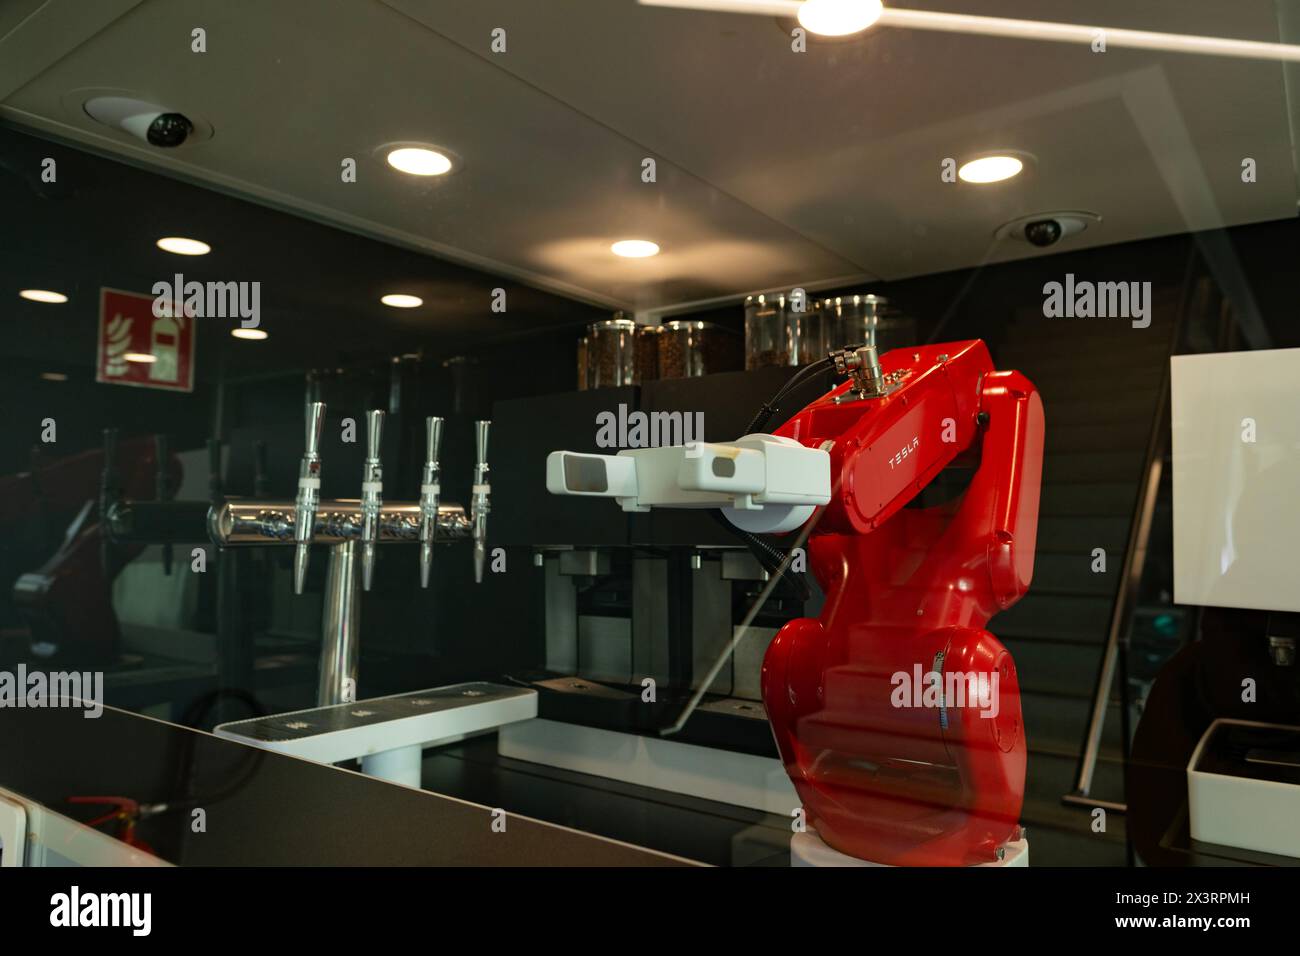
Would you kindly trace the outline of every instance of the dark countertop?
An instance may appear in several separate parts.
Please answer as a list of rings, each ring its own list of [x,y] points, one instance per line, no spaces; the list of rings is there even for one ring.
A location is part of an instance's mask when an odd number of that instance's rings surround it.
[[[124,796],[145,804],[167,804],[169,809],[141,821],[138,834],[163,860],[182,865],[254,865],[645,866],[688,865],[690,861],[658,853],[508,812],[505,832],[493,832],[491,807],[386,783],[353,772],[267,752],[167,723],[108,707],[98,719],[87,719],[79,709],[0,709],[0,785],[58,812],[83,821],[103,810],[68,804],[71,796]],[[206,812],[206,832],[192,833],[191,820],[196,807]]]

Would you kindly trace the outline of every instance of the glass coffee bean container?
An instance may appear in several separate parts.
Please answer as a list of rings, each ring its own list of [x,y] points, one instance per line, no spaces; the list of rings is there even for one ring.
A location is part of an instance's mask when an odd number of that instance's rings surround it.
[[[821,299],[819,303],[820,310],[824,317],[828,335],[828,348],[839,348],[858,344],[874,345],[880,353],[896,348],[917,344],[916,322],[891,306],[888,299],[875,294],[855,294]]]
[[[825,357],[828,347],[827,329],[820,302],[807,298],[778,293],[748,296],[745,303],[745,369],[777,366],[793,366],[804,365]]]
[[[658,337],[658,378],[663,379],[686,378],[740,369],[740,336],[732,330],[713,323],[698,321],[675,320],[662,324]]]
[[[637,384],[653,381],[659,377],[658,366],[658,359],[663,329],[657,325],[638,325],[636,348]]]
[[[600,388],[636,385],[657,378],[657,353],[658,327],[642,325],[618,312],[613,319],[592,324],[579,344],[579,388]]]

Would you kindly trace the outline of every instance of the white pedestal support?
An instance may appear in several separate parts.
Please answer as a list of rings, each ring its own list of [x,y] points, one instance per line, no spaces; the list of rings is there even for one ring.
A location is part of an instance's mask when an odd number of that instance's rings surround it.
[[[372,754],[361,758],[362,772],[370,776],[411,787],[419,788],[421,783],[422,749],[421,745],[413,745]]]
[[[793,835],[791,842],[791,865],[797,867],[877,867],[885,865],[853,857],[839,852],[830,847],[812,830]],[[994,862],[977,864],[975,868],[986,867],[1027,867],[1029,859],[1027,837],[1006,845],[1004,859]]]

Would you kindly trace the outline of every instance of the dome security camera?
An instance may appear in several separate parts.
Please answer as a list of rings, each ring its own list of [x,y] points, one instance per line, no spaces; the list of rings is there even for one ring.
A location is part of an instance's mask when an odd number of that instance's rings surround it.
[[[1058,242],[1062,236],[1063,230],[1059,220],[1052,218],[1038,220],[1025,224],[1023,231],[1024,237],[1031,244],[1040,247],[1048,247]]]
[[[186,142],[194,132],[194,123],[181,113],[157,104],[127,97],[113,96],[104,96],[92,99],[85,103],[85,112],[99,123],[126,132],[152,146],[163,148],[174,148]]]
[[[175,147],[184,143],[194,129],[193,124],[183,114],[175,112],[160,113],[152,119],[146,130],[145,139],[152,145],[165,148]]]
[[[1022,217],[1002,225],[993,233],[996,239],[1010,239],[1027,243],[1039,249],[1047,249],[1083,232],[1091,225],[1102,223],[1102,216],[1094,212],[1082,210],[1064,210],[1060,211],[1047,211]]]

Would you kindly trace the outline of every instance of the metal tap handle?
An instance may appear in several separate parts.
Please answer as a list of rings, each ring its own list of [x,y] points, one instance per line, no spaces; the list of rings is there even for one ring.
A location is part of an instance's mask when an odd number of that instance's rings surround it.
[[[305,448],[304,455],[310,457],[318,457],[320,441],[323,429],[326,406],[323,402],[314,402],[309,405],[306,423]]]
[[[426,459],[422,475],[420,504],[421,512],[420,537],[420,576],[422,588],[427,588],[432,563],[433,547],[437,529],[438,508],[440,495],[440,466],[439,459],[444,421],[441,417],[431,416],[426,419]]]
[[[473,531],[473,557],[476,583],[481,583],[486,559],[486,526],[489,507],[488,497],[490,492],[489,477],[489,467],[487,459],[490,421],[476,421],[476,461],[472,494],[471,514]]]
[[[426,461],[436,465],[439,461],[444,419],[437,416],[426,417]]]
[[[481,420],[476,422],[476,460],[479,467],[486,471],[489,439],[489,433],[491,422]]]
[[[295,594],[302,594],[316,514],[320,498],[320,475],[321,467],[319,449],[326,407],[324,403],[314,402],[309,404],[307,411],[304,454],[301,461],[297,494],[295,501],[295,537],[294,588]]]
[[[380,511],[382,504],[382,468],[380,453],[385,411],[374,409],[366,412],[367,436],[367,455],[363,468],[363,476],[361,502],[363,520],[361,540],[362,544],[362,568],[363,590],[370,591],[375,559],[375,549],[378,538]]]
[[[383,426],[386,412],[377,409],[368,411],[366,415],[367,431],[367,458],[373,460],[379,459],[380,454]]]

